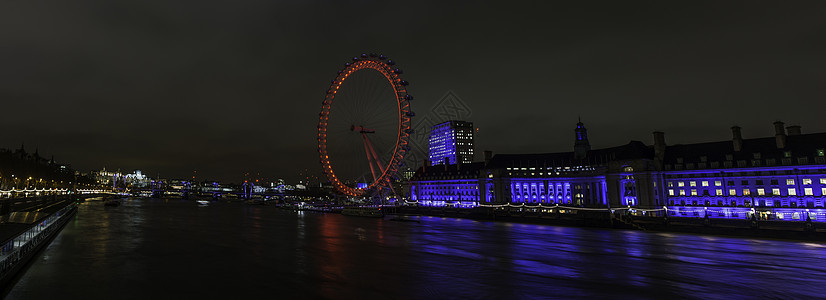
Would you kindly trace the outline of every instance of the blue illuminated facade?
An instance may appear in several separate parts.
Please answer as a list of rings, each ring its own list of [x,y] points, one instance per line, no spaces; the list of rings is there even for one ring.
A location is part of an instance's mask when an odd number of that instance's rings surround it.
[[[433,126],[431,132],[429,139],[429,157],[430,165],[466,163],[473,162],[473,125],[471,122],[459,121],[454,120],[441,123]]]
[[[802,134],[799,126],[784,127],[783,122],[774,122],[775,137],[743,139],[740,127],[732,127],[732,140],[699,144],[664,146],[664,140],[659,141],[664,149],[662,155],[664,190],[667,200],[665,204],[669,209],[669,214],[676,216],[685,215],[715,218],[745,218],[768,219],[825,222],[826,218],[826,133]]]
[[[478,206],[482,200],[483,191],[485,187],[482,180],[480,180],[480,170],[484,167],[484,163],[479,162],[475,163],[448,165],[426,166],[420,169],[411,180],[411,200],[422,206],[453,207],[469,208]]]
[[[575,130],[576,138],[573,152],[538,154],[499,154],[484,162],[460,166],[429,166],[418,170],[411,180],[411,199],[421,205],[470,207],[480,205],[554,205],[590,208],[629,208],[655,210],[674,216],[720,218],[788,220],[826,222],[826,133],[802,134],[799,126],[784,127],[782,122],[775,122],[775,137],[743,139],[739,127],[732,127],[732,140],[716,142],[666,146],[663,132],[654,132],[654,145],[646,145],[636,140],[619,147],[591,150],[587,142],[584,125],[580,122]]]
[[[498,154],[490,160],[485,169],[486,181],[493,187],[485,197],[485,204],[494,205],[507,203],[512,205],[523,204],[533,205],[538,204],[598,208],[637,206],[651,206],[660,199],[655,198],[653,186],[648,184],[658,177],[649,147],[640,142],[634,141],[626,145],[610,148],[586,151],[580,160],[576,152],[551,153],[547,154]]]

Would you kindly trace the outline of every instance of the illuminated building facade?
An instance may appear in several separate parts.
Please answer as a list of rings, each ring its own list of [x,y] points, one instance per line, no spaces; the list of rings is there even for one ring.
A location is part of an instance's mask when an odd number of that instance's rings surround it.
[[[784,127],[783,123],[775,122],[775,137],[743,139],[739,127],[732,127],[732,140],[682,145],[666,145],[663,132],[654,132],[654,144],[649,146],[637,141],[618,147],[590,150],[584,125],[580,122],[575,130],[576,138],[573,152],[538,154],[500,154],[468,168],[446,168],[438,166],[419,169],[411,181],[411,199],[422,205],[449,206],[477,205],[554,205],[599,208],[618,208],[661,209],[670,215],[716,218],[752,218],[826,222],[826,133],[802,134],[799,126]]]
[[[460,163],[465,164],[473,162],[474,149],[473,144],[473,124],[469,122],[453,120],[441,123],[433,126],[429,138],[429,159],[431,165],[448,164],[455,164]]]
[[[826,221],[826,154],[826,133],[802,134],[799,126],[784,127],[783,122],[774,122],[775,137],[743,139],[740,127],[732,127],[732,140],[699,144],[664,146],[664,138],[660,142],[665,151],[662,155],[665,193],[667,197],[667,204],[671,215],[706,216],[713,218],[748,218],[754,214],[756,218],[804,221],[808,218],[820,222]]]
[[[413,177],[410,181],[410,199],[422,206],[444,206],[468,208],[478,206],[482,198],[483,181],[480,177],[480,172],[485,164],[481,162],[476,163],[430,166],[426,166],[420,169]]]
[[[540,154],[507,154],[494,156],[487,165],[486,172],[487,191],[484,204],[535,204],[585,207],[652,206],[658,201],[652,186],[648,184],[657,177],[654,161],[650,157],[650,149],[641,142],[633,141],[626,145],[606,149],[588,150],[583,158],[577,159],[577,152],[571,152]]]
[[[650,206],[659,201],[649,183],[657,177],[652,150],[641,142],[635,141],[622,146],[591,151],[584,125],[580,122],[575,130],[575,152],[539,154],[499,154],[481,163],[474,163],[473,167],[449,168],[434,166],[420,169],[411,180],[411,199],[422,205],[445,206],[466,206],[453,194],[442,191],[471,191],[469,201],[478,201],[478,205],[515,204],[557,204],[584,207]],[[479,174],[475,178],[467,177],[468,168]]]

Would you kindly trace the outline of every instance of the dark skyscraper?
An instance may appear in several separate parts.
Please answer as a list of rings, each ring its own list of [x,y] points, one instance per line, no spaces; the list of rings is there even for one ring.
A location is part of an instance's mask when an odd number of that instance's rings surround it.
[[[442,123],[433,126],[431,132],[429,139],[429,157],[431,165],[444,164],[469,163],[473,162],[473,124],[470,122],[453,120]]]

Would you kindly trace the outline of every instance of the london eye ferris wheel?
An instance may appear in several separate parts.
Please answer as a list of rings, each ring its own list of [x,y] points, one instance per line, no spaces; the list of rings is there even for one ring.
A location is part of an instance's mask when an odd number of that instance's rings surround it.
[[[397,67],[395,62],[383,55],[371,54],[361,54],[345,64],[332,81],[322,102],[322,108],[319,114],[318,135],[318,150],[323,172],[338,193],[354,197],[365,196],[369,193],[387,188],[392,189],[391,183],[395,178],[406,154],[410,149],[411,119],[414,115],[409,104],[413,98],[407,91],[408,82],[402,79],[403,71]]]

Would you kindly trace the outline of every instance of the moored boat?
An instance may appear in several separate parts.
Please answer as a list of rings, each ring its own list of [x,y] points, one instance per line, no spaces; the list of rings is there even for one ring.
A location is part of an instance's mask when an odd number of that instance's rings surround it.
[[[374,217],[379,218],[385,216],[381,208],[382,207],[349,207],[347,208],[343,208],[341,212],[343,216],[344,215],[351,216],[370,217]]]

